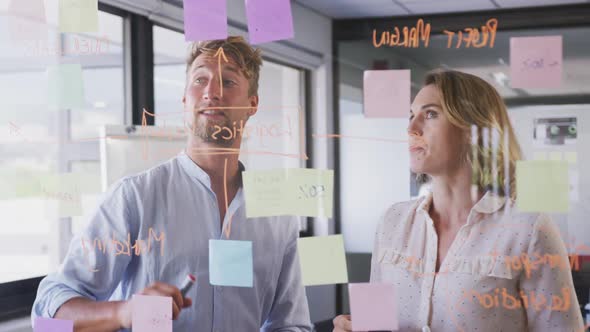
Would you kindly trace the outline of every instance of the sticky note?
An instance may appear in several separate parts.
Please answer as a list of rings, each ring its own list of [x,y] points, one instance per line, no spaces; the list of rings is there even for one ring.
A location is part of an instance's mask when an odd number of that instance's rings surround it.
[[[39,317],[35,319],[34,328],[34,332],[73,332],[73,325],[74,327],[73,321],[69,320],[56,319],[52,318],[43,318]]]
[[[550,160],[557,161],[561,161],[562,159],[562,153],[558,151],[552,151],[548,153],[550,154],[549,155],[548,159]]]
[[[252,241],[217,240],[209,239],[209,276],[211,285],[224,286],[253,287],[253,266],[252,245]]]
[[[289,39],[294,38],[294,31],[292,13],[290,0],[246,0],[246,10],[249,38],[250,44],[258,44],[280,40]]]
[[[517,161],[516,170],[516,185],[517,195],[516,199],[517,207],[520,211],[527,212],[560,212],[564,213],[569,211],[569,184],[568,165],[566,161],[538,160],[532,161]]]
[[[227,5],[225,0],[184,0],[184,29],[186,41],[194,41],[224,39],[228,37],[227,18]]]
[[[132,324],[134,331],[149,332],[172,332],[172,297],[137,295],[133,295]]]
[[[98,0],[59,0],[59,26],[60,32],[72,32],[76,33],[89,32],[98,32]]]
[[[41,188],[39,180],[40,178],[48,176],[49,173],[36,172],[25,169],[2,169],[0,172],[0,192],[0,199],[4,199],[8,200],[15,199],[33,197],[38,197],[42,196]]]
[[[352,331],[358,331],[381,330],[390,331],[398,329],[398,318],[397,297],[395,293],[395,287],[391,284],[367,283],[354,283],[349,285],[349,293],[352,327]]]
[[[289,169],[279,169],[264,171],[243,171],[243,178],[247,217],[254,217],[288,215],[319,217],[332,217],[333,193],[333,170],[328,170],[293,168]]]
[[[82,212],[81,187],[79,181],[80,175],[75,173],[65,173],[63,174],[53,174],[40,178],[40,184],[42,197],[46,199],[49,215],[64,218],[74,216],[82,216]]]
[[[510,70],[511,74],[510,81],[511,88],[556,88],[561,86],[562,82],[562,67],[563,63],[562,36],[543,36],[539,37],[514,37],[510,38]]]
[[[49,67],[47,72],[48,78],[48,104],[54,108],[63,109],[81,108],[84,107],[84,97],[83,78],[81,65],[77,64],[61,64],[61,65]]]
[[[315,285],[336,284],[348,282],[347,266],[346,262],[344,244],[342,235],[330,235],[332,236],[298,238],[298,251],[303,283],[304,286]]]
[[[10,26],[12,41],[33,40],[39,40],[47,37],[46,31],[47,31],[44,0],[29,0],[25,1],[21,0],[11,0],[8,10],[9,14],[12,18]]]
[[[577,162],[577,152],[573,151],[567,151],[569,152],[564,152],[564,159],[570,164],[576,164]]]
[[[410,105],[410,89],[411,83],[410,70],[370,70],[364,72],[363,94],[364,116],[368,118],[401,118],[406,119],[409,117]]]

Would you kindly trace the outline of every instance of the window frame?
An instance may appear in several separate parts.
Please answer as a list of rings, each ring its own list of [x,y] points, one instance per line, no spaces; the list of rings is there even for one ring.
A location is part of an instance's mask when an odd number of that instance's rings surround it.
[[[21,318],[30,315],[39,284],[45,276],[41,276],[13,281],[4,283],[0,283],[0,323],[17,318]],[[58,169],[65,171],[70,169],[72,161],[85,160],[99,160],[99,150],[97,142],[86,142],[84,143],[68,143],[59,148],[63,150],[65,158],[58,160]],[[68,245],[71,238],[71,218],[62,218],[59,223],[60,227],[58,230],[60,241],[58,249],[60,260],[62,260],[67,250]],[[59,138],[69,137],[70,133],[70,110],[60,110],[57,114],[60,125],[58,131]],[[99,3],[98,10],[107,13],[121,17],[124,24],[129,20],[130,13],[109,5]],[[72,155],[67,151],[85,151],[79,147],[84,147],[95,149],[96,154],[86,154],[80,158],[72,159],[68,157]],[[123,36],[124,44],[128,37],[124,31]],[[125,47],[123,51],[125,57],[128,51]],[[128,100],[127,91],[124,95],[125,100]],[[124,112],[126,115],[128,109],[126,106]],[[61,239],[65,239],[69,241],[61,241]]]

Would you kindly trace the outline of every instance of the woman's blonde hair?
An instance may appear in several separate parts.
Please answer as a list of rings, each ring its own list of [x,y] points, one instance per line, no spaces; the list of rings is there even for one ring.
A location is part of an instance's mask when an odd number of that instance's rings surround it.
[[[443,111],[451,123],[467,133],[466,139],[470,139],[472,149],[466,149],[464,157],[466,161],[471,163],[473,173],[472,184],[477,186],[480,191],[495,190],[501,195],[516,199],[516,181],[515,176],[516,162],[522,158],[521,150],[509,119],[506,107],[501,97],[494,87],[481,78],[470,74],[449,70],[437,70],[426,74],[424,85],[434,85],[441,94]]]

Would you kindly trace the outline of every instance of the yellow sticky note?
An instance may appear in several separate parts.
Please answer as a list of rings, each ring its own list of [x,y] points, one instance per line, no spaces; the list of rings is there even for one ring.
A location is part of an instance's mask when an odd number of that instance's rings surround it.
[[[333,187],[333,170],[303,169],[278,169],[267,171],[243,171],[243,178],[247,217],[254,217],[288,215],[319,217],[332,217]]]
[[[98,0],[59,0],[59,22],[60,32],[72,32],[76,33],[89,32],[98,32]]]
[[[303,214],[294,213],[296,215],[303,216],[331,218],[333,213],[332,209],[333,199],[333,170],[303,169],[298,169],[291,178],[291,188],[295,188],[294,195],[290,196],[288,203],[291,205],[295,212],[302,211]]]
[[[564,152],[564,158],[568,163],[572,164],[576,164],[577,162],[577,152],[573,151],[568,151],[570,152]]]
[[[560,212],[565,213],[569,211],[569,187],[568,164],[563,161],[556,161],[550,160],[544,161],[536,160],[534,161],[518,161],[516,167],[516,185],[517,195],[516,202],[519,210],[525,212]]]
[[[535,151],[533,155],[533,160],[545,160],[547,159],[547,155],[545,151]]]
[[[348,283],[347,265],[346,262],[344,244],[342,235],[332,235],[323,237],[307,237],[298,239],[298,251],[301,269],[303,286],[345,283]]]
[[[561,161],[562,159],[562,154],[561,152],[551,151],[553,152],[549,152],[549,158],[547,159],[554,161]]]

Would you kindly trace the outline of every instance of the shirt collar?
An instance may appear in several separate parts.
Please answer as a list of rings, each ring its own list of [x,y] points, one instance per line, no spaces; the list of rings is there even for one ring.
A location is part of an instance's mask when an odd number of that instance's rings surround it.
[[[183,168],[188,174],[190,176],[197,179],[208,187],[211,187],[211,181],[209,175],[196,163],[188,156],[184,150],[179,153],[178,157],[179,161]],[[239,171],[241,172],[245,171],[245,166],[239,160],[238,162]]]
[[[485,195],[473,206],[472,210],[481,213],[488,214],[492,214],[496,212],[502,208],[506,202],[506,198],[503,196],[499,196],[495,194],[488,190]],[[428,192],[428,194],[420,198],[418,201],[417,211],[422,211],[428,214],[432,200],[432,192]]]
[[[497,195],[490,191],[487,191],[485,195],[477,202],[473,208],[476,211],[480,213],[491,214],[495,213],[503,207],[506,201],[506,197]]]

